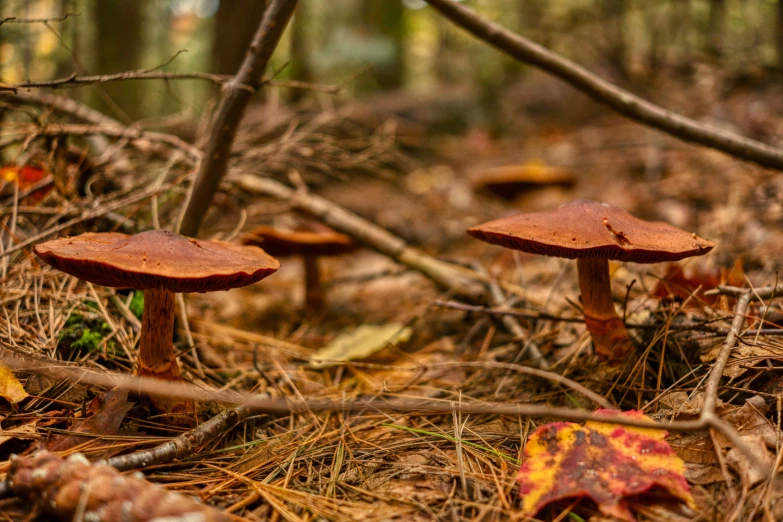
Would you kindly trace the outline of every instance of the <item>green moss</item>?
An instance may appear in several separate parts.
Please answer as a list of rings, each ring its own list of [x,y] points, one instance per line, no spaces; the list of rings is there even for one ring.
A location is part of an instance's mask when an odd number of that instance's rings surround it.
[[[142,318],[144,303],[144,296],[143,291],[138,290],[134,291],[133,297],[128,307],[131,312],[139,319],[141,320]]]
[[[61,332],[59,338],[58,349],[63,350],[83,352],[90,352],[100,350],[103,340],[112,330],[105,321],[93,320],[85,320],[81,314],[76,313],[72,313],[66,321],[66,325]],[[107,345],[107,349],[113,352],[115,345],[113,341],[109,341]]]

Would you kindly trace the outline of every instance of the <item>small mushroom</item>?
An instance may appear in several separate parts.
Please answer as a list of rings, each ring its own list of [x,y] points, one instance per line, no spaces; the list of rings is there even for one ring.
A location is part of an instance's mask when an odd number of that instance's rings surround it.
[[[714,243],[665,223],[643,221],[623,210],[604,203],[587,200],[577,200],[553,210],[523,214],[495,220],[470,228],[468,234],[487,242],[530,253],[572,259],[577,259],[577,269],[586,326],[592,337],[596,353],[614,360],[621,358],[630,350],[630,342],[624,324],[617,314],[612,301],[608,260],[614,260],[641,263],[653,263],[680,260],[684,258],[706,254],[714,247]]]
[[[247,245],[261,246],[267,253],[278,257],[301,256],[304,262],[305,280],[305,310],[310,314],[316,313],[323,309],[325,302],[325,296],[322,288],[318,258],[342,255],[356,250],[358,247],[349,236],[339,233],[322,224],[315,222],[309,222],[292,229],[285,229],[268,226],[258,226],[242,239],[242,244]]]
[[[551,186],[569,188],[575,185],[577,181],[577,177],[574,171],[570,168],[549,166],[537,163],[498,166],[480,171],[472,175],[471,182],[474,190],[481,190],[489,192],[501,198],[512,201],[524,191]]]
[[[154,230],[129,236],[121,233],[86,233],[78,236],[61,238],[36,245],[33,250],[44,262],[61,271],[86,281],[108,287],[141,289],[145,292],[137,374],[167,380],[180,380],[179,371],[172,343],[175,313],[175,293],[219,291],[252,284],[275,272],[279,267],[279,262],[259,248],[242,246],[220,241],[205,241],[192,239],[166,231]],[[177,412],[183,408],[164,408],[165,412]],[[156,406],[167,401],[155,401]]]

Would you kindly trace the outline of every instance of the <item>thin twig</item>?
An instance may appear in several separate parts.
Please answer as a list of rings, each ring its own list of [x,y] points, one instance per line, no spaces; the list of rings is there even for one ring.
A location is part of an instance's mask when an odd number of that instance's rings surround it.
[[[250,407],[255,411],[279,414],[332,412],[336,411],[345,413],[371,411],[431,415],[451,415],[453,411],[450,401],[425,398],[362,398],[341,400],[325,399],[312,399],[298,400],[261,398],[250,393],[239,391],[207,389],[188,383],[99,371],[58,363],[47,359],[35,358],[6,350],[1,350],[0,360],[14,371],[35,373],[61,379],[98,386],[133,391],[137,393],[175,398],[190,398],[197,401],[226,403]],[[704,430],[710,427],[700,420],[660,422],[649,420],[640,420],[619,415],[593,415],[588,411],[551,406],[544,404],[481,402],[463,402],[457,406],[457,411],[466,414],[478,414],[524,416],[543,418],[555,418],[573,421],[593,421],[631,426],[678,431]]]
[[[539,320],[572,323],[584,323],[584,319],[580,317],[567,317],[546,313],[506,307],[489,307],[458,302],[454,301],[435,300],[431,302],[433,306],[496,316],[513,316]],[[655,323],[643,324],[626,322],[625,326],[630,329],[651,330],[658,330],[666,327],[670,333],[695,330],[722,335],[727,335],[731,329],[711,326],[711,323],[733,319],[731,316],[697,322],[678,323],[673,327],[664,323]],[[762,335],[783,335],[783,328],[763,328],[755,330]]]
[[[235,77],[228,75],[195,72],[185,73],[180,73],[150,70],[138,70],[111,74],[80,76],[74,73],[67,77],[50,80],[34,81],[28,81],[17,84],[0,84],[0,91],[10,91],[15,92],[26,89],[39,88],[59,89],[76,88],[120,81],[147,80],[201,80],[223,85],[231,81]],[[309,90],[334,94],[340,91],[342,87],[338,85],[323,85],[306,82],[289,80],[278,80],[270,77],[266,77],[261,80],[260,85],[268,85],[274,87],[282,87],[296,89]],[[252,94],[256,93],[258,89],[248,85],[237,83],[237,88],[244,89]]]
[[[61,22],[72,16],[80,16],[80,13],[67,13],[60,17],[49,18],[27,19],[21,19],[14,17],[8,17],[0,21],[0,26],[6,23],[25,24],[42,23]]]
[[[159,132],[154,132],[131,128],[109,125],[57,124],[49,124],[42,127],[37,127],[32,125],[14,129],[14,133],[23,136],[43,137],[49,136],[72,135],[76,136],[99,135],[116,138],[141,139],[165,143],[185,152],[196,161],[201,159],[201,151],[196,147],[173,135]],[[13,142],[17,142],[21,139],[13,136],[0,143],[0,149]]]
[[[597,76],[581,66],[555,53],[480,16],[470,9],[451,0],[425,0],[452,22],[516,59],[536,66],[568,83],[597,101],[605,104],[619,113],[635,121],[655,128],[682,140],[700,144],[764,166],[783,170],[783,150],[707,124],[702,123],[659,106],[627,91]]]
[[[166,186],[141,191],[127,197],[114,200],[106,203],[93,210],[87,210],[79,216],[55,226],[49,228],[44,231],[16,244],[12,248],[0,253],[0,258],[7,256],[19,250],[26,248],[43,240],[70,227],[85,221],[99,217],[119,208],[137,203],[154,195],[171,189],[171,185],[164,185]]]

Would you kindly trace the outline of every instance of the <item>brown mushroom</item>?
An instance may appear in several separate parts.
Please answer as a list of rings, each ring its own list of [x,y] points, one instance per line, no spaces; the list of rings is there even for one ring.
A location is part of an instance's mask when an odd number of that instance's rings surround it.
[[[267,277],[279,268],[279,262],[259,248],[242,246],[220,241],[205,241],[187,238],[171,232],[155,230],[129,236],[121,233],[87,233],[73,237],[65,237],[36,245],[33,250],[45,262],[58,270],[98,285],[121,288],[132,288],[144,291],[144,302],[137,374],[170,380],[179,380],[179,371],[172,344],[175,313],[175,293],[218,291],[248,285]]]
[[[247,245],[261,246],[267,253],[278,257],[301,256],[304,262],[305,280],[305,308],[308,313],[312,314],[322,310],[325,304],[325,296],[322,288],[318,258],[342,255],[356,250],[358,247],[349,236],[339,233],[319,223],[312,222],[299,225],[296,229],[285,229],[268,226],[258,226],[242,239],[242,244]]]
[[[487,242],[534,254],[577,259],[577,268],[586,327],[590,331],[597,354],[617,360],[629,350],[630,344],[625,326],[616,313],[611,294],[608,260],[614,260],[641,263],[653,263],[678,260],[707,253],[714,247],[714,243],[665,223],[643,221],[620,209],[607,204],[587,200],[577,200],[553,210],[517,215],[492,221],[470,228],[468,234]]]

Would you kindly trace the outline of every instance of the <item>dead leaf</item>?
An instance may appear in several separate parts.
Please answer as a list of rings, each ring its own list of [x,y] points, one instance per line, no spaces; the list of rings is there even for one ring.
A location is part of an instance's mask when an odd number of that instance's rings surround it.
[[[93,400],[90,407],[98,406],[99,410],[91,416],[75,425],[71,431],[78,433],[82,433],[94,435],[116,435],[123,419],[128,412],[135,404],[127,401],[128,391],[110,391]],[[91,437],[76,435],[61,435],[53,437],[46,446],[51,451],[63,451],[88,441]]]
[[[11,369],[0,362],[0,397],[2,397],[12,404],[16,404],[29,396],[22,385],[14,375]]]
[[[764,398],[760,396],[753,396],[747,400],[745,404],[738,408],[727,406],[718,409],[721,418],[734,426],[741,435],[758,435],[764,442],[767,448],[775,449],[782,435],[779,431],[764,415],[770,410]],[[721,447],[727,447],[731,444],[718,433],[718,440]]]
[[[674,413],[675,417],[679,419],[684,418],[699,417],[704,401],[704,394],[701,392],[695,394],[691,394],[684,392],[673,392],[663,396],[659,399],[659,403],[663,409],[668,410]]]
[[[761,435],[755,433],[748,435],[742,435],[741,437],[747,448],[761,460],[767,464],[764,468],[757,466],[744,452],[737,448],[733,448],[728,451],[726,455],[726,460],[739,474],[742,478],[744,484],[749,488],[758,484],[770,475],[768,470],[772,468],[774,461],[774,456],[768,451],[765,443]]]
[[[699,485],[705,485],[725,482],[726,478],[718,464],[692,464],[686,462],[686,467],[685,476],[690,484]]]
[[[518,476],[525,515],[533,516],[549,503],[563,499],[585,497],[592,499],[604,515],[630,521],[636,520],[628,507],[627,497],[644,493],[657,486],[668,492],[670,496],[682,501],[692,508],[695,504],[684,476],[685,466],[665,440],[666,431],[637,428],[588,421],[584,426],[575,423],[555,422],[540,427],[530,437],[524,451],[525,459]],[[641,412],[632,411],[621,414],[632,418],[647,419]],[[597,410],[598,414],[618,414],[609,410]]]
[[[4,443],[14,439],[39,439],[40,436],[36,427],[36,421],[7,430],[0,429],[0,445],[4,444]]]
[[[18,166],[10,165],[8,166],[0,167],[0,191],[2,191],[8,186],[14,183],[18,183],[19,190],[25,190],[42,181],[49,174],[41,169],[27,165],[23,166]],[[34,192],[31,196],[35,200],[40,201],[51,189],[51,187],[45,187]]]
[[[320,369],[335,365],[347,361],[366,358],[384,348],[406,342],[412,334],[412,329],[397,322],[384,325],[362,325],[348,332],[338,335],[326,346],[318,351],[312,356],[309,364],[311,368]]]
[[[730,270],[716,267],[708,268],[702,266],[692,265],[685,266],[675,263],[669,265],[665,274],[658,282],[653,291],[653,296],[664,298],[676,298],[684,302],[691,308],[700,308],[702,303],[722,309],[729,309],[727,299],[720,295],[704,295],[705,291],[716,287],[721,284],[726,284],[734,286],[741,286],[745,283],[743,265],[741,260],[737,260]],[[695,293],[698,288],[699,292]]]

